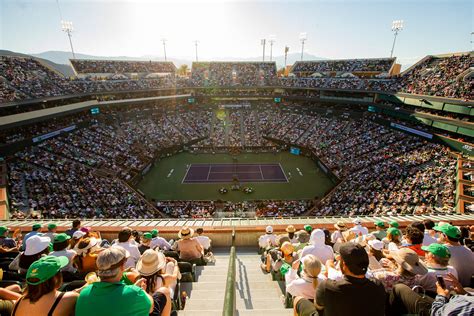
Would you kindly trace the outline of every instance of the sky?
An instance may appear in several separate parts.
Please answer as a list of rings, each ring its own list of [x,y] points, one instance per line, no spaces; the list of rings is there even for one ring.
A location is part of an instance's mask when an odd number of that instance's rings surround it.
[[[332,59],[382,57],[389,57],[393,39],[392,20],[404,20],[404,28],[398,35],[394,55],[403,63],[410,63],[427,55],[472,50],[471,34],[473,30],[474,2],[469,0],[436,0],[432,1],[382,0],[267,1],[261,0],[170,1],[54,0],[0,0],[0,48],[23,53],[37,53],[54,50],[70,51],[69,42],[65,33],[61,31],[61,19],[73,22],[74,30],[72,41],[76,52],[104,56],[163,56],[162,38],[167,38],[166,47],[168,57],[183,58],[194,58],[194,40],[199,40],[198,49],[200,60],[212,60],[214,56],[248,58],[262,55],[261,39],[275,35],[273,55],[283,55],[284,47],[289,45],[291,53],[301,52],[299,33],[306,32],[305,53]],[[266,49],[269,55],[269,45]]]

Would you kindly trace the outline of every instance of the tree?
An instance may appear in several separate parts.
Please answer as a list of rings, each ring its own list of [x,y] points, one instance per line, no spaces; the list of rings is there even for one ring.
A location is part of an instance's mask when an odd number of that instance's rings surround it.
[[[182,64],[178,69],[177,71],[178,75],[182,76],[186,76],[188,71],[188,65],[186,64]]]

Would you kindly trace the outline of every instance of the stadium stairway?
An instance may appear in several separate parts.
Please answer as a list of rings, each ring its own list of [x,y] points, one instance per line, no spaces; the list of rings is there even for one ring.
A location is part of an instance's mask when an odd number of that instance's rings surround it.
[[[186,291],[188,297],[184,309],[177,313],[181,316],[189,316],[194,315],[199,316],[203,316],[207,315],[212,316],[222,315],[224,303],[224,297],[226,285],[229,260],[229,248],[214,249],[215,263],[208,264],[207,266],[200,266],[196,267],[197,282],[187,283],[181,283],[181,291]]]
[[[256,248],[241,248],[237,247],[236,276],[236,303],[237,315],[243,316],[246,315],[255,315],[290,316],[294,314],[292,308],[286,309],[284,306],[284,291],[285,289],[284,282],[272,281],[271,274],[264,274],[260,267],[261,261]]]

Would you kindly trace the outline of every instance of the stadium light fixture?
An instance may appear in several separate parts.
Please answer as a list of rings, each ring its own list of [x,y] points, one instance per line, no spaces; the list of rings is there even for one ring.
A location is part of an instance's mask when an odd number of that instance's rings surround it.
[[[395,46],[396,40],[398,34],[403,28],[403,20],[394,20],[392,23],[392,32],[394,32],[394,38],[390,56],[392,59]]]
[[[301,52],[301,61],[303,61],[304,46],[305,42],[307,39],[307,33],[305,32],[303,32],[299,34],[299,39],[302,45]]]
[[[276,41],[276,37],[275,35],[271,35],[269,36],[270,50],[270,61],[272,61],[272,49],[273,45]]]
[[[71,21],[67,21],[61,20],[61,25],[62,31],[66,33],[68,36],[71,48],[72,54],[74,59],[76,59],[75,54],[73,47],[72,40],[72,33],[74,29]]]
[[[266,39],[261,39],[261,44],[263,47],[263,56],[262,61],[265,61],[265,53]]]
[[[194,42],[195,46],[195,52],[196,62],[198,62],[198,47],[199,41],[197,40],[192,41]]]
[[[164,54],[164,60],[167,61],[166,49],[166,45],[167,39],[163,38],[161,40],[163,44]]]

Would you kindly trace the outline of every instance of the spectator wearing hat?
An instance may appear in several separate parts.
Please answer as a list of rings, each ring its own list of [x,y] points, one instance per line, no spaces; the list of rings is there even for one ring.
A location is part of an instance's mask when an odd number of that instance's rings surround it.
[[[211,250],[211,240],[209,237],[205,236],[202,235],[204,231],[203,228],[197,228],[196,230],[197,236],[195,237],[198,242],[200,243],[204,250],[204,252],[205,254]]]
[[[311,225],[307,224],[308,225],[304,225],[304,229],[308,234],[309,235],[310,235],[313,229],[313,227]]]
[[[422,248],[426,253],[425,258],[425,262],[428,269],[428,273],[421,277],[419,281],[421,286],[427,291],[436,292],[436,288],[437,276],[441,275],[442,276],[449,274],[447,273],[454,275],[457,279],[458,275],[456,269],[449,265],[449,260],[451,255],[449,250],[447,246],[440,244],[434,243],[429,246],[423,246]],[[447,282],[446,283],[447,289],[452,285]]]
[[[423,220],[424,230],[423,246],[428,246],[433,243],[436,243],[437,241],[436,231],[434,230],[433,229],[435,225],[435,224],[432,220],[428,219]]]
[[[151,295],[158,291],[170,297],[174,297],[174,293],[179,273],[178,263],[172,258],[168,258],[162,253],[158,251],[149,249],[150,250],[145,251],[137,264],[137,270],[141,277],[145,279],[146,283],[146,291]],[[171,306],[170,300],[168,297],[166,304],[161,309],[165,315],[170,312]]]
[[[452,225],[447,224],[433,227],[434,230],[439,232],[440,234],[439,242],[447,246],[451,255],[449,261],[449,265],[456,269],[458,274],[460,283],[465,287],[470,286],[471,276],[474,275],[474,253],[464,246],[460,244],[461,233],[459,229]]]
[[[309,241],[310,236],[306,230],[300,230],[295,233],[295,235],[297,239],[297,243],[294,244],[295,251],[297,252],[307,246]]]
[[[16,248],[17,246],[16,241],[12,238],[6,236],[9,230],[6,226],[0,226],[0,247],[3,248],[9,249]]]
[[[373,277],[381,281],[387,292],[390,292],[395,284],[401,283],[411,287],[418,285],[418,277],[426,274],[428,271],[425,265],[420,260],[418,255],[412,250],[407,248],[403,248],[391,253],[391,257],[394,261],[394,263],[386,259],[382,260],[388,262],[387,268],[371,271]]]
[[[151,233],[147,232],[141,236],[141,241],[139,247],[138,245],[138,249],[141,255],[147,250],[150,249],[150,244],[153,238]]]
[[[144,289],[145,285],[144,279],[137,280],[134,285],[127,285],[120,281],[123,274],[129,253],[122,247],[109,247],[97,255],[97,273],[101,281],[93,283],[85,287],[81,292],[76,304],[75,315],[78,316],[103,315],[126,316],[126,315],[145,316],[150,314],[159,316],[161,312],[154,314],[154,299],[158,303],[156,307],[161,308],[160,303],[167,300],[167,297],[163,298],[163,293],[154,293],[152,298]]]
[[[389,224],[389,228],[394,228],[398,229],[399,227],[399,223],[396,221],[390,221]]]
[[[72,249],[68,249],[69,244],[70,236],[64,233],[56,234],[56,235],[53,241],[53,251],[49,255],[58,257],[63,256],[69,260],[68,265],[63,268],[62,271],[71,273],[75,273],[77,270],[73,265],[74,259],[76,255],[76,251]]]
[[[368,230],[366,227],[362,226],[362,220],[359,218],[357,218],[352,221],[352,222],[354,225],[350,230],[356,234],[356,236],[366,235],[368,234]]]
[[[325,244],[326,238],[323,230],[319,229],[315,229],[311,234],[309,244],[308,246],[304,247],[301,253],[301,257],[311,254],[318,258],[321,262],[325,262],[328,260],[334,259],[334,252],[332,247]]]
[[[334,244],[338,242],[343,242],[344,238],[342,233],[346,230],[346,226],[344,222],[340,221],[337,221],[335,225],[334,223],[334,228],[336,228],[336,230],[332,233],[331,238],[331,242]]]
[[[326,278],[319,277],[322,267],[322,263],[314,255],[309,255],[293,262],[291,270],[285,274],[286,292],[294,296],[299,296],[313,301],[315,296],[317,285]],[[297,275],[301,269],[301,276]]]
[[[273,232],[273,227],[271,226],[267,226],[265,230],[265,235],[261,235],[259,238],[258,242],[259,246],[261,249],[265,249],[277,246],[276,237],[275,233],[274,235]]]
[[[80,229],[81,223],[82,222],[78,219],[74,220],[73,220],[72,224],[72,228],[67,230],[66,231],[65,233],[70,236],[73,237],[73,234]]]
[[[368,248],[369,262],[369,269],[372,270],[376,270],[382,268],[381,263],[380,265],[380,260],[385,257],[383,253],[384,243],[381,241],[376,239],[372,239],[367,241]]]
[[[132,234],[132,230],[128,227],[124,227],[118,234],[118,242],[111,247],[120,247],[128,251],[130,255],[129,255],[126,263],[125,264],[125,268],[134,268],[140,257],[140,252],[137,245],[132,240],[134,241],[134,238]]]
[[[85,233],[79,230],[78,230],[74,232],[71,239],[70,240],[69,245],[70,243],[69,248],[74,249],[76,245],[85,235]]]
[[[79,290],[68,292],[61,292],[58,290],[63,283],[62,278],[61,269],[65,267],[68,263],[68,259],[64,257],[45,256],[32,263],[27,272],[26,277],[26,286],[25,293],[17,302],[11,316],[48,315],[72,315],[74,312]]]
[[[37,223],[32,225],[32,231],[26,234],[23,239],[22,246],[22,250],[24,250],[26,245],[26,241],[31,237],[37,235],[41,233],[42,225]]]
[[[291,243],[295,243],[297,242],[297,238],[295,236],[296,229],[295,228],[293,225],[288,225],[285,230],[286,232],[286,234],[289,238]]]
[[[400,237],[401,233],[399,229],[394,227],[391,227],[387,229],[387,235],[386,239],[383,240],[384,242],[387,246],[387,252],[394,251],[399,250],[397,249],[401,246]]]
[[[74,249],[77,254],[74,260],[74,264],[77,269],[79,273],[86,273],[93,272],[97,270],[96,261],[98,255],[102,249],[99,247],[99,243],[97,239],[92,237],[85,237],[80,240],[76,245]]]
[[[372,232],[372,236],[373,234],[377,239],[381,241],[382,240],[387,236],[387,232],[385,230],[385,223],[382,221],[377,221],[374,223],[376,230],[377,231]]]
[[[158,236],[159,232],[157,229],[153,229],[150,233],[152,234],[152,239],[150,244],[150,248],[152,249],[156,249],[157,247],[162,250],[171,250],[171,248],[172,248],[170,244],[165,238]]]
[[[55,237],[57,229],[57,225],[55,223],[51,223],[47,225],[47,227],[48,231],[45,233],[43,234],[48,237],[53,241]]]
[[[424,235],[422,231],[421,231],[417,228],[412,226],[408,226],[405,231],[405,233],[404,237],[406,241],[407,242],[400,247],[406,247],[411,249],[415,251],[419,256],[423,257],[425,254],[423,250],[422,251],[422,246]]]
[[[33,262],[34,262],[43,256],[48,254],[50,250],[50,245],[51,241],[49,237],[45,237],[37,235],[33,235],[27,239],[26,244],[25,251],[20,253],[10,264],[9,267],[10,270],[17,271],[21,275],[25,275]]]
[[[309,300],[299,297],[295,298],[294,302],[295,310],[298,315],[317,315],[317,310],[324,310],[324,316],[355,315],[369,315],[374,316],[381,315],[385,315],[385,300],[386,294],[383,286],[379,281],[366,278],[369,262],[368,255],[363,247],[354,243],[345,243],[340,246],[340,264],[341,270],[344,276],[342,280],[326,280],[321,282],[317,287],[314,305]],[[370,298],[370,304],[366,301]]]
[[[194,229],[184,226],[178,233],[179,240],[173,244],[173,249],[179,252],[179,259],[191,263],[195,263],[199,265],[205,265],[203,258],[203,249],[200,243],[193,237],[194,233]]]
[[[286,240],[281,243],[280,248],[276,251],[272,251],[267,254],[265,262],[261,266],[262,270],[268,273],[272,271],[279,272],[281,267],[286,264],[290,269],[293,262],[299,258],[298,254],[294,251],[294,247],[289,240],[288,236],[282,236],[281,240]]]

